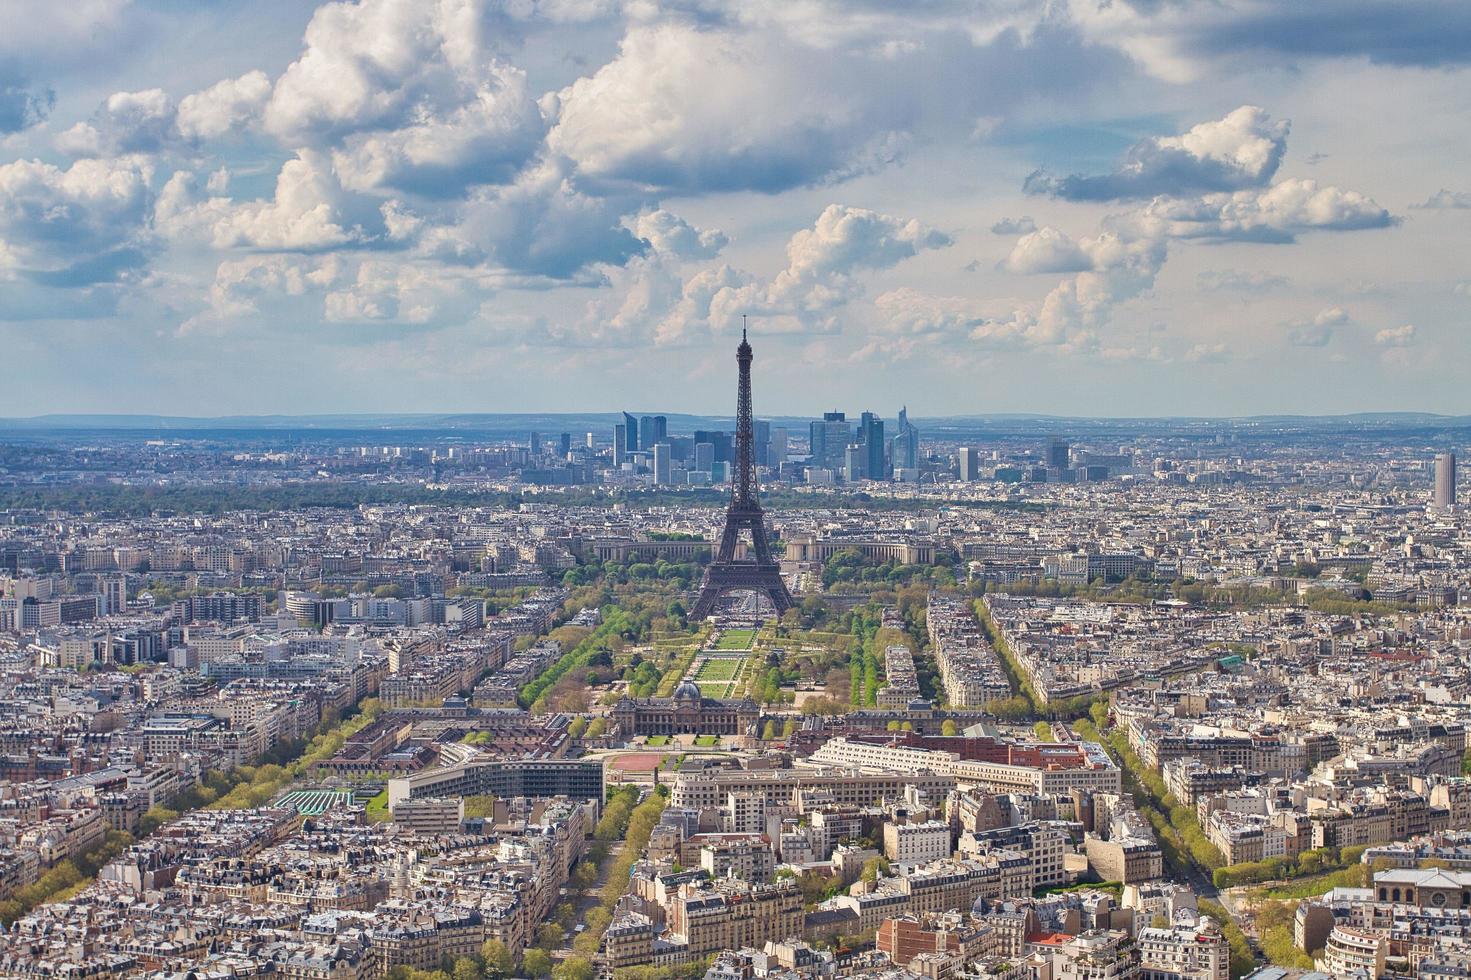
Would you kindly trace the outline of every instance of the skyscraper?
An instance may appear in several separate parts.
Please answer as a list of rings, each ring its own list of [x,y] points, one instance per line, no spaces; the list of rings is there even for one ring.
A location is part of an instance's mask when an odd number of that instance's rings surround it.
[[[715,448],[712,442],[697,442],[694,447],[694,470],[708,473],[712,472],[715,459]]]
[[[754,439],[753,452],[756,465],[765,467],[769,465],[770,440],[771,425],[769,421],[753,420],[753,435]]]
[[[979,466],[978,451],[970,447],[962,447],[958,450],[959,468],[959,479],[963,482],[975,482],[979,477]]]
[[[884,427],[883,420],[871,412],[862,412],[858,432],[858,441],[862,449],[862,460],[863,474],[867,479],[882,480],[886,478]]]
[[[567,457],[571,449],[571,434],[563,432],[559,438],[559,453],[562,458]]]
[[[664,486],[672,483],[672,467],[671,446],[666,442],[658,442],[653,447],[653,463],[654,481],[656,485]]]
[[[810,444],[811,458],[810,465],[828,468],[841,468],[844,464],[844,454],[852,439],[852,430],[843,412],[834,411],[826,413],[821,421],[810,422]]]
[[[645,451],[651,451],[654,445],[665,440],[667,436],[667,417],[660,415],[656,416],[642,416],[639,425],[639,449]]]
[[[103,577],[99,579],[99,590],[103,597],[102,611],[104,615],[116,615],[126,613],[128,596],[127,575],[123,574]]]
[[[632,453],[640,450],[641,446],[638,419],[629,413],[623,412],[625,435],[625,453]],[[620,457],[618,462],[623,462],[625,457]]]
[[[614,426],[613,447],[613,465],[615,469],[621,467],[628,454],[628,437],[626,424],[618,424]]]
[[[894,469],[916,469],[919,465],[919,430],[908,421],[907,406],[900,409],[898,415],[897,432],[891,443],[891,462]]]
[[[533,456],[537,456],[542,452],[541,437],[539,432],[532,430],[528,436],[528,451]]]
[[[770,430],[770,435],[768,453],[768,465],[777,468],[786,462],[788,446],[788,431],[786,427],[773,426]]]
[[[697,445],[703,442],[710,443],[713,448],[713,459],[718,462],[730,462],[733,458],[733,446],[730,432],[707,430],[695,430],[694,439]]]
[[[1050,469],[1066,470],[1069,465],[1069,445],[1066,440],[1058,437],[1053,437],[1048,440],[1045,448],[1044,465]]]
[[[844,465],[843,470],[845,479],[850,482],[855,482],[863,478],[863,466],[864,452],[863,447],[855,443],[846,448],[844,458]]]
[[[1440,510],[1451,510],[1456,504],[1456,458],[1454,452],[1444,452],[1435,457],[1434,474],[1433,507]]]

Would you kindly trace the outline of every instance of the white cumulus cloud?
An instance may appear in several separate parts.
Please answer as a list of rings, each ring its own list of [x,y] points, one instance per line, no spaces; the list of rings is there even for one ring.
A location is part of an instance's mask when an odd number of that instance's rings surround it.
[[[0,166],[0,273],[6,270],[56,285],[82,284],[114,278],[123,270],[140,264],[149,244],[147,223],[153,198],[150,188],[151,168],[141,157],[101,160],[81,159],[65,170],[41,161],[22,160]]]
[[[1289,178],[1260,191],[1253,190],[1224,194],[1211,194],[1195,199],[1157,198],[1144,207],[1110,219],[1109,227],[1131,238],[1208,239],[1289,243],[1302,233],[1314,231],[1343,231],[1390,227],[1396,220],[1387,210],[1362,193],[1319,184],[1315,179]]]
[[[728,242],[728,238],[718,230],[699,230],[678,216],[662,208],[642,212],[632,221],[632,230],[635,237],[647,242],[656,253],[666,254],[686,259],[712,259]]]
[[[675,23],[631,28],[614,60],[560,92],[556,102],[556,122],[547,139],[552,150],[570,157],[587,176],[611,183],[665,190],[786,189],[887,162],[903,144],[871,119],[857,93],[834,84],[828,67],[835,63],[783,42],[779,33],[742,34]]]
[[[161,88],[141,91],[114,93],[105,100],[88,122],[79,122],[58,136],[57,147],[63,152],[76,156],[113,156],[137,153],[155,153],[164,148],[174,136],[176,108],[171,98]]]
[[[1077,272],[1091,268],[1092,261],[1079,244],[1066,234],[1050,226],[1045,226],[1018,239],[1003,264],[1004,269],[1020,274],[1060,273]]]
[[[1415,340],[1417,331],[1415,326],[1411,324],[1405,324],[1397,327],[1385,328],[1377,331],[1374,337],[1375,343],[1382,347],[1405,347],[1411,345]]]
[[[257,122],[271,91],[271,81],[263,71],[255,70],[236,78],[224,80],[180,100],[177,115],[177,128],[184,138],[193,141],[214,140]]]
[[[1274,176],[1285,152],[1290,125],[1286,120],[1275,121],[1257,106],[1242,106],[1221,119],[1200,123],[1179,136],[1149,138],[1133,146],[1119,169],[1110,175],[1053,177],[1038,171],[1026,181],[1026,191],[1072,200],[1110,200],[1229,191],[1262,186]]]

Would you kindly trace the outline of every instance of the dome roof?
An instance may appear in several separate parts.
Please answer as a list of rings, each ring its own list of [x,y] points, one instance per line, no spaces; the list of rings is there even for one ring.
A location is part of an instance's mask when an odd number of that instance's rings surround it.
[[[688,680],[684,680],[674,689],[673,696],[675,700],[700,700],[703,696],[701,690],[698,685]]]

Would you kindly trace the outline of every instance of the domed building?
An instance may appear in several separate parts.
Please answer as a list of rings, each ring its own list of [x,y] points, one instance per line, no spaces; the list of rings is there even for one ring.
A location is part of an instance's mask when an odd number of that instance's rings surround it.
[[[675,689],[671,697],[623,698],[612,708],[611,717],[624,737],[639,735],[700,735],[741,736],[754,734],[760,717],[759,705],[749,699],[725,700],[704,697],[698,685],[685,679]]]

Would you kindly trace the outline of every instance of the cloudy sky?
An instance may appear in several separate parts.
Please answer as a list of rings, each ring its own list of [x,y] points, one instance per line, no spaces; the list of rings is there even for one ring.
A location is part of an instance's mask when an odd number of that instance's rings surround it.
[[[1471,5],[1461,0],[1048,0],[362,0],[314,5],[308,0],[0,0],[0,415],[109,411],[181,414],[543,410],[728,411],[740,315],[749,314],[757,353],[757,412],[893,411],[904,401],[915,415],[1016,411],[1098,415],[1231,414],[1403,410],[1471,413]]]

